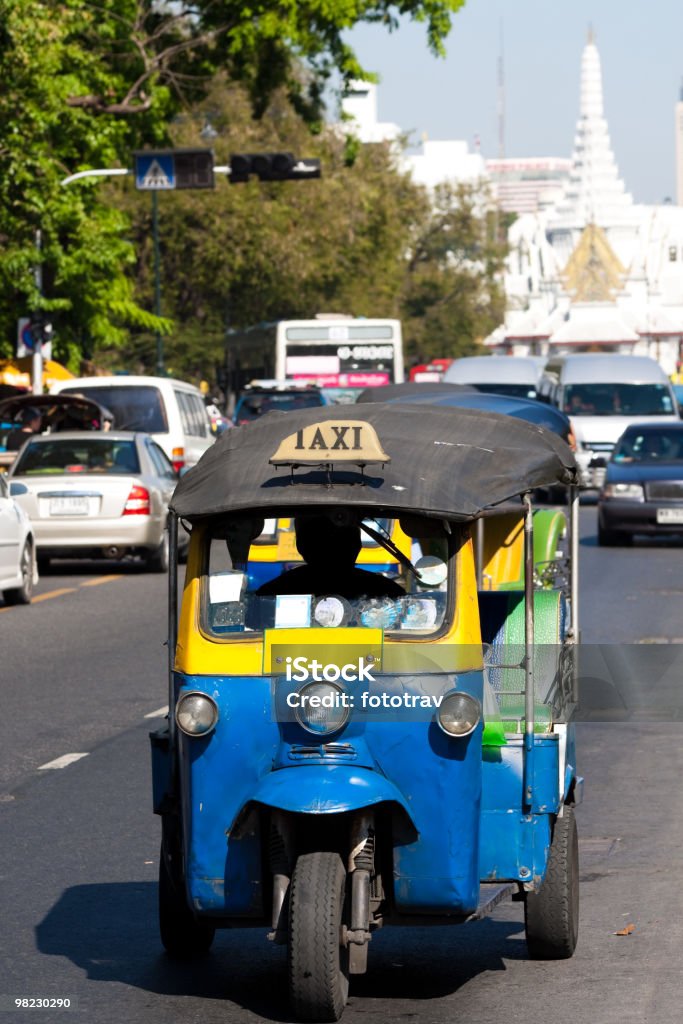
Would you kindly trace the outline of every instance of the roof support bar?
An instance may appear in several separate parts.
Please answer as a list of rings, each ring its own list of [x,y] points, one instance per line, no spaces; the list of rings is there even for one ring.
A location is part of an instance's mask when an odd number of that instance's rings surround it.
[[[530,491],[523,495],[524,507],[524,559],[525,563],[524,582],[525,628],[525,723],[524,746],[524,803],[530,810],[533,800],[534,708],[534,560],[533,533],[533,511]]]

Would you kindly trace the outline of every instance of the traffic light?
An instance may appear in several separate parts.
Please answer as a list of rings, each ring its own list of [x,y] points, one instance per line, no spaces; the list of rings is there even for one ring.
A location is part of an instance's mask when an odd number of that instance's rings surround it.
[[[230,182],[233,184],[246,182],[253,175],[264,181],[300,180],[320,177],[320,161],[316,159],[299,159],[289,152],[282,153],[232,154],[230,158]]]

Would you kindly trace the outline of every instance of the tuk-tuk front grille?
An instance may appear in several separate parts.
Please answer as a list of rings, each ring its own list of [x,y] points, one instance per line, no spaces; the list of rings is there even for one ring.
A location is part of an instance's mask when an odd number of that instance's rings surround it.
[[[355,748],[349,743],[332,742],[317,745],[297,744],[290,747],[289,755],[290,759],[304,759],[309,758],[332,757],[336,759],[342,758],[346,760],[353,760],[357,756]]]

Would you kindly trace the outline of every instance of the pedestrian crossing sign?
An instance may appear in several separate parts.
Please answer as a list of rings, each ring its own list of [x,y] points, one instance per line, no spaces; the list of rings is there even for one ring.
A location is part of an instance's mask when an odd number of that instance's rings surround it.
[[[163,152],[140,152],[135,154],[135,170],[136,188],[140,190],[172,190],[176,188],[175,160],[173,152],[167,151]]]

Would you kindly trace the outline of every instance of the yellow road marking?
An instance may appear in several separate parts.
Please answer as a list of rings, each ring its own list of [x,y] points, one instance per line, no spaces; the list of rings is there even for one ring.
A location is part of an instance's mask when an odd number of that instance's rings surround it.
[[[36,603],[75,592],[82,587],[91,586],[95,586],[122,578],[122,574],[111,574],[83,582],[78,587],[70,588],[62,588],[32,597],[32,603]],[[0,613],[6,612],[12,610],[12,606],[5,606],[0,608]]]
[[[32,603],[48,600],[56,597],[75,592],[79,588],[62,588],[36,596],[32,598]]]
[[[79,585],[82,587],[89,586],[95,586],[114,580],[122,578],[121,574],[111,574],[104,576],[89,580]]]

